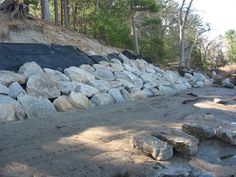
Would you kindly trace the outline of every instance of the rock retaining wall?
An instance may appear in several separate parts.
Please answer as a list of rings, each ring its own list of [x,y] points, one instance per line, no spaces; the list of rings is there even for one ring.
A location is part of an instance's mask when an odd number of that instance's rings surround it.
[[[46,116],[57,111],[61,111],[65,112],[77,109],[82,110],[88,109],[95,106],[126,102],[153,96],[166,95],[172,95],[180,91],[194,87],[204,87],[207,79],[201,73],[194,73],[193,75],[187,74],[183,77],[179,76],[175,71],[164,70],[149,63],[142,59],[131,60],[121,53],[118,58],[114,58],[109,61],[100,61],[99,63],[91,65],[72,66],[65,69],[63,73],[59,71],[47,68],[41,68],[36,62],[28,62],[21,66],[18,72],[0,70],[0,122],[20,120],[30,118],[34,118]]]

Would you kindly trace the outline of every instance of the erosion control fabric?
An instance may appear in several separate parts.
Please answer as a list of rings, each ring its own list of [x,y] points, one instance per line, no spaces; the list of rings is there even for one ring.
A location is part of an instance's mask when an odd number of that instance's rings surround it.
[[[19,67],[25,63],[28,62],[34,61],[39,64],[43,68],[47,68],[56,69],[60,71],[71,66],[79,66],[83,64],[90,64],[98,63],[89,57],[76,47],[72,46],[49,45],[41,44],[34,44],[4,43],[0,43],[0,70],[5,70],[18,71]]]

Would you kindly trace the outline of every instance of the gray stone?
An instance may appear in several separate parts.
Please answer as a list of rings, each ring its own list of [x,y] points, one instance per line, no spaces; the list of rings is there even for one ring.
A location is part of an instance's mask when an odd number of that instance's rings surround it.
[[[19,82],[21,84],[25,84],[26,82],[26,77],[22,74],[20,74],[10,71],[1,70],[0,73],[0,83],[6,86],[7,86],[14,82]]]
[[[77,109],[69,102],[68,96],[63,95],[61,96],[60,96],[56,99],[53,101],[53,103],[57,111],[64,112],[73,110]]]
[[[4,84],[3,86],[0,82],[0,95],[8,95],[9,94],[9,90]]]
[[[27,93],[25,91],[18,82],[16,82],[12,83],[9,87],[9,96],[16,99],[19,94],[22,93]]]
[[[154,93],[149,89],[145,88],[144,87],[143,92],[145,96],[146,97],[150,97],[154,95]]]
[[[203,74],[199,73],[193,72],[193,75],[196,79],[198,81],[204,82],[204,81],[206,78]]]
[[[152,80],[156,79],[156,76],[155,75],[151,73],[145,73],[147,72],[144,73],[141,75],[140,76],[143,81],[143,83],[152,82],[154,81]]]
[[[79,92],[85,96],[90,98],[99,93],[99,90],[96,88],[89,85],[78,82],[72,82],[73,91],[78,92]]]
[[[119,91],[121,92],[121,93],[126,102],[131,101],[133,101],[133,99],[131,95],[126,89],[123,89]]]
[[[116,103],[121,103],[125,102],[125,100],[122,95],[119,89],[111,88],[113,89],[110,89],[108,93],[112,96]]]
[[[95,76],[92,74],[77,67],[71,66],[73,67],[68,68],[64,70],[65,75],[72,81],[76,81],[80,82],[85,83],[91,80],[95,80]]]
[[[59,81],[57,84],[57,88],[60,90],[61,94],[66,95],[68,95],[74,88],[71,82],[65,81]]]
[[[109,81],[111,88],[116,88],[122,85],[120,81],[114,80],[116,81]]]
[[[182,126],[182,130],[187,133],[191,135],[200,139],[206,139],[213,138],[215,135],[215,128],[214,128],[211,126],[203,125],[195,123],[184,123]]]
[[[33,75],[40,74],[44,73],[42,68],[35,62],[34,61],[32,62],[28,62],[22,65],[19,69],[18,73],[23,74],[26,76],[27,79],[28,77]]]
[[[124,88],[134,88],[135,86],[133,83],[127,80],[123,79],[117,78],[117,82],[118,80]]]
[[[94,69],[92,66],[85,64],[82,65],[81,64],[79,68],[87,72],[92,73],[95,71],[95,67]]]
[[[234,126],[221,126],[217,128],[216,131],[216,136],[223,141],[223,142],[228,143],[232,145],[236,145],[236,127]]]
[[[129,91],[130,95],[131,93],[132,100],[134,100],[145,99],[146,97],[144,91],[139,89],[140,88],[130,88]]]
[[[27,93],[33,96],[40,98],[55,98],[59,96],[60,96],[60,91],[57,86],[57,81],[55,77],[54,76],[47,73],[43,73],[41,74],[33,75],[28,78],[28,81],[26,87]]]
[[[197,152],[198,148],[199,140],[194,137],[188,134],[176,129],[162,128],[157,129],[159,130],[153,130],[151,134],[156,137],[163,141],[167,142],[169,144],[178,152],[184,155],[193,155]]]
[[[110,63],[110,65],[109,69],[114,72],[120,72],[124,70],[124,68],[122,64],[120,63],[121,64],[115,63]]]
[[[54,75],[53,76],[57,82],[63,81],[64,82],[69,82],[70,80],[67,76],[59,71],[51,69],[45,68],[44,67],[44,71],[50,75]]]
[[[165,142],[164,142],[159,139],[152,136],[143,134],[132,136],[131,143],[133,147],[141,150],[145,153],[150,154],[154,159],[159,160],[167,160],[173,157],[173,148]]]
[[[111,97],[112,96],[106,93],[100,93],[92,97],[91,101],[96,105],[105,105],[114,104],[115,102],[113,98]]]
[[[177,91],[172,87],[168,86],[160,85],[158,87],[160,92],[164,95],[172,95],[176,94]]]
[[[82,94],[77,92],[73,92],[73,91],[69,94],[68,99],[71,105],[80,110],[82,110],[89,109],[92,105],[91,106],[91,101],[86,97]]]
[[[117,56],[124,62],[122,63],[129,63],[129,61],[130,59],[125,56],[125,55],[121,53]]]
[[[108,81],[100,80],[91,80],[93,81],[88,81],[90,82],[86,83],[100,90],[100,92],[106,92],[110,89],[110,85]]]
[[[97,68],[95,72],[93,73],[97,79],[109,81],[115,80],[115,76],[113,75],[112,71],[111,71],[108,69],[101,69]]]
[[[24,109],[26,113],[28,118],[33,119],[47,117],[51,115],[56,113],[56,111],[52,103],[47,99],[43,99],[37,98],[33,96],[25,94],[19,94],[17,98],[19,102],[20,102]]]
[[[231,83],[229,79],[226,79],[222,81],[222,85],[223,87],[233,89],[234,87],[233,83]]]
[[[25,118],[24,115],[25,117],[24,113],[22,114],[21,114],[23,111],[21,105],[15,100],[8,96],[2,95],[0,95],[0,122],[5,122],[10,121],[21,120]]]

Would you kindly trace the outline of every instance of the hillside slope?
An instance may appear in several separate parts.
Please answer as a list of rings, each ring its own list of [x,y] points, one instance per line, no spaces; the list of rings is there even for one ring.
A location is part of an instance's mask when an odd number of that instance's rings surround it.
[[[83,52],[88,53],[92,49],[96,54],[101,55],[105,55],[111,53],[118,53],[115,51],[120,49],[115,49],[111,47],[106,46],[91,38],[86,37],[76,32],[72,32],[61,27],[58,27],[51,24],[47,24],[38,18],[36,21],[28,20],[15,20],[10,18],[9,15],[0,12],[0,42],[21,43],[40,43],[49,44],[70,45],[79,47]]]

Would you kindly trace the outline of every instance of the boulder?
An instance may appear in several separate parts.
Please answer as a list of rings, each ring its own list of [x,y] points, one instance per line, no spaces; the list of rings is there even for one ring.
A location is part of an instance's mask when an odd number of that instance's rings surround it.
[[[5,122],[10,121],[21,120],[25,118],[24,111],[22,109],[21,105],[15,100],[8,96],[2,95],[0,95],[0,122]]]
[[[73,92],[73,91],[68,95],[68,99],[71,105],[76,108],[80,110],[82,110],[89,109],[92,105],[90,100],[82,94],[77,92]]]
[[[133,83],[127,80],[123,79],[117,78],[117,81],[119,81],[123,87],[127,89],[132,88],[136,87],[135,86]]]
[[[28,118],[33,119],[46,117],[48,116],[56,113],[56,111],[52,103],[47,99],[43,99],[35,97],[30,95],[24,94],[19,94],[17,98],[19,102],[20,102],[24,109]]]
[[[114,72],[120,72],[124,70],[124,68],[122,64],[123,63],[110,63],[110,65],[109,69]]]
[[[95,71],[95,67],[94,69],[92,66],[85,64],[82,65],[81,64],[79,68],[87,72],[92,73]]]
[[[74,88],[72,83],[67,81],[59,81],[57,84],[57,88],[60,90],[61,94],[66,95],[68,95]]]
[[[0,82],[0,95],[8,95],[9,93],[9,88],[4,85],[3,86]]]
[[[44,69],[45,73],[46,73],[54,77],[57,82],[62,82],[60,81],[66,82],[70,82],[70,79],[64,74],[59,71],[51,69],[45,68]]]
[[[199,73],[193,72],[193,75],[196,79],[198,81],[204,82],[206,78],[203,74]]]
[[[146,97],[150,97],[154,96],[154,93],[149,89],[145,88],[144,87],[143,92],[145,96]]]
[[[133,101],[133,99],[131,95],[126,89],[123,89],[119,91],[121,92],[121,93],[126,102],[131,101]]]
[[[72,86],[73,88],[72,90],[76,92],[79,92],[85,96],[90,98],[99,93],[99,90],[96,88],[89,85],[78,82],[72,82]]]
[[[216,136],[223,141],[223,142],[228,143],[232,145],[236,145],[236,129],[235,125],[233,126],[221,126],[216,129]]]
[[[35,62],[34,61],[32,62],[28,62],[22,65],[19,69],[18,73],[23,74],[27,77],[25,78],[27,78],[33,75],[40,74],[44,73],[43,69]]]
[[[129,61],[130,59],[125,56],[125,55],[121,53],[117,56],[124,62],[122,63],[129,63]]]
[[[116,103],[121,103],[125,102],[125,100],[121,93],[119,89],[113,88],[111,89],[110,89],[108,93],[112,96]]]
[[[163,95],[172,95],[176,94],[177,91],[172,87],[171,86],[159,85],[158,88],[159,92]]]
[[[133,147],[141,150],[145,153],[150,154],[154,159],[162,161],[163,160],[167,160],[173,157],[173,149],[168,143],[164,142],[157,138],[152,136],[143,134],[132,136],[131,143]]]
[[[106,68],[102,69],[97,68],[95,72],[93,73],[97,79],[108,81],[110,81],[115,80],[115,76],[113,75],[112,71],[108,70],[110,69],[104,69]]]
[[[71,66],[73,67],[68,68],[64,70],[65,75],[72,81],[76,81],[80,82],[85,83],[91,80],[95,80],[95,76],[92,74],[77,67]]]
[[[22,93],[27,93],[25,91],[18,82],[16,82],[12,83],[9,87],[9,96],[16,99],[19,94]]]
[[[197,152],[198,148],[199,140],[194,137],[188,134],[176,129],[162,128],[160,128],[160,129],[152,131],[151,135],[158,138],[163,141],[167,142],[169,144],[178,152],[184,155],[193,155]]]
[[[120,81],[116,80],[112,81],[109,81],[111,88],[116,88],[121,86],[122,85]]]
[[[55,98],[59,96],[60,96],[60,91],[57,86],[57,82],[56,78],[52,75],[47,73],[43,73],[41,74],[33,75],[28,78],[28,81],[26,87],[27,93],[33,96],[40,98]]]
[[[10,71],[1,70],[0,73],[0,83],[6,86],[7,86],[14,82],[19,82],[21,84],[25,84],[26,82],[26,77],[22,74],[17,73]]]
[[[115,102],[113,98],[111,97],[112,96],[106,93],[99,93],[92,97],[91,101],[96,105],[105,105],[114,104]]]
[[[63,96],[60,96],[56,99],[53,101],[53,103],[57,111],[64,112],[70,111],[75,109],[77,108],[73,106],[70,102],[68,98],[69,97],[65,95],[61,95]]]
[[[211,126],[203,125],[196,123],[184,123],[182,126],[182,130],[186,133],[187,133],[197,138],[202,139],[209,139],[214,137],[215,135],[215,128],[214,128]]]
[[[90,81],[86,84],[88,84],[98,89],[99,89],[100,92],[107,92],[110,88],[110,83],[108,81],[100,80],[94,80]]]
[[[234,84],[229,81],[231,80],[228,79],[226,79],[222,81],[222,85],[223,87],[233,89],[234,88]]]

